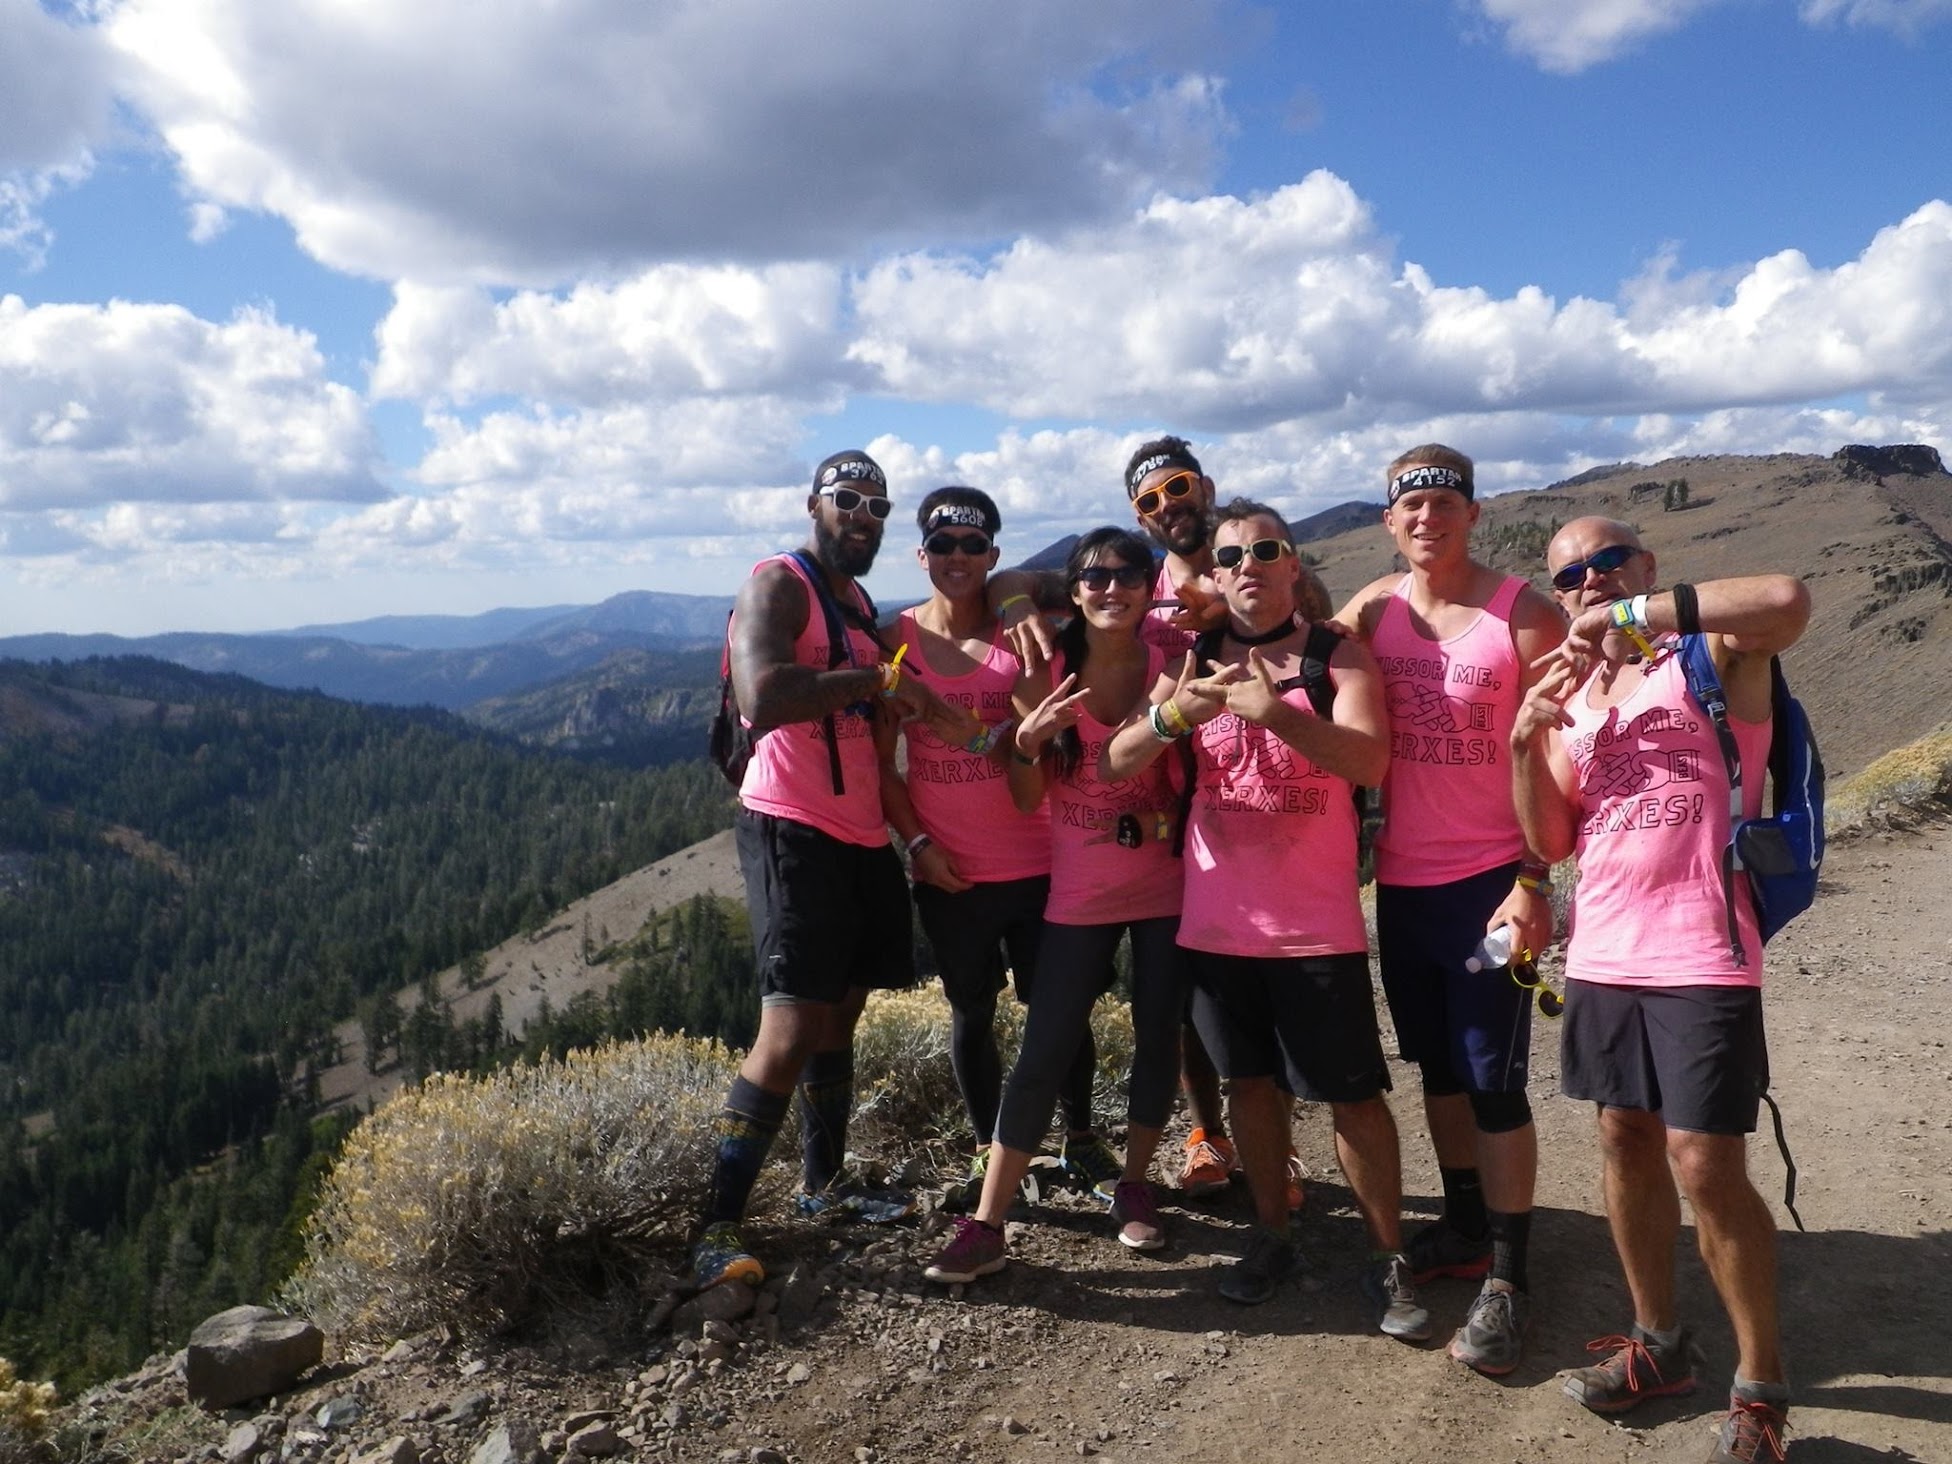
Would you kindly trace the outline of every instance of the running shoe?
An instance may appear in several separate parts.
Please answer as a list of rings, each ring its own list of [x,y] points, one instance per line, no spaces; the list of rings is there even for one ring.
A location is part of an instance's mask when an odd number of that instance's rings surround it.
[[[1113,1198],[1123,1172],[1123,1161],[1109,1143],[1095,1131],[1067,1135],[1060,1159],[1067,1174],[1096,1197],[1109,1203]]]
[[[1288,1237],[1258,1226],[1253,1231],[1247,1251],[1221,1278],[1218,1287],[1221,1297],[1245,1305],[1258,1305],[1273,1298],[1280,1284],[1299,1269],[1298,1253]]]
[[[1306,1165],[1291,1148],[1286,1167],[1287,1190],[1286,1197],[1288,1211],[1292,1214],[1303,1209],[1305,1202],[1305,1181],[1308,1176]]]
[[[1116,1184],[1111,1207],[1111,1216],[1120,1242],[1131,1249],[1148,1252],[1163,1249],[1166,1243],[1166,1237],[1150,1182],[1142,1181],[1122,1181]]]
[[[1524,1336],[1529,1318],[1529,1299],[1506,1281],[1487,1279],[1448,1348],[1450,1357],[1486,1376],[1501,1377],[1513,1371],[1521,1358]]]
[[[1445,1219],[1440,1219],[1419,1230],[1410,1240],[1405,1252],[1410,1262],[1415,1283],[1421,1285],[1439,1278],[1479,1279],[1488,1275],[1492,1262],[1492,1243],[1488,1232],[1477,1241],[1466,1237]]]
[[[1424,1342],[1430,1338],[1430,1314],[1418,1302],[1409,1262],[1404,1255],[1398,1254],[1377,1262],[1365,1272],[1362,1280],[1364,1292],[1373,1303],[1381,1308],[1379,1327],[1384,1334],[1405,1342]]]
[[[1564,1393],[1590,1410],[1602,1414],[1622,1413],[1646,1399],[1692,1393],[1696,1384],[1693,1369],[1694,1353],[1691,1334],[1685,1327],[1672,1347],[1662,1347],[1636,1324],[1630,1336],[1612,1335],[1587,1344],[1587,1351],[1603,1356],[1599,1364],[1567,1372],[1562,1387]]]
[[[708,1226],[694,1246],[691,1254],[690,1277],[693,1286],[700,1291],[729,1282],[740,1282],[756,1288],[765,1280],[762,1264],[746,1250],[737,1226],[729,1221]]]
[[[798,1192],[794,1202],[796,1212],[803,1218],[848,1221],[871,1224],[885,1224],[897,1222],[913,1214],[916,1208],[913,1196],[904,1191],[890,1187],[873,1185],[843,1173],[835,1177],[823,1190]]]
[[[973,1213],[979,1205],[987,1169],[989,1149],[984,1148],[972,1157],[966,1177],[946,1185],[941,1207],[950,1214]]]
[[[1007,1262],[1007,1248],[1002,1228],[989,1226],[971,1216],[956,1218],[951,1239],[935,1256],[924,1270],[926,1279],[943,1283],[966,1283],[1002,1270]]]
[[[1783,1436],[1787,1420],[1786,1407],[1732,1392],[1729,1402],[1729,1410],[1721,1425],[1715,1450],[1708,1458],[1708,1464],[1782,1464],[1787,1454]]]
[[[1240,1168],[1234,1145],[1224,1136],[1208,1137],[1204,1128],[1194,1127],[1185,1144],[1186,1155],[1180,1177],[1180,1190],[1187,1198],[1196,1198],[1217,1193],[1226,1188],[1232,1176]]]

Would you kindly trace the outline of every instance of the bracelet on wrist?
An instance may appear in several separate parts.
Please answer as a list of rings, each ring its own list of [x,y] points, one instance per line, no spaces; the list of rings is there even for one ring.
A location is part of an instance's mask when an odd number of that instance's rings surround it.
[[[1520,875],[1516,882],[1518,886],[1548,898],[1554,893],[1554,887],[1549,879]]]
[[[1611,622],[1635,647],[1640,654],[1651,661],[1655,656],[1655,651],[1645,634],[1647,628],[1645,614],[1647,596],[1641,595],[1631,599],[1614,602],[1610,614]]]
[[[1520,878],[1528,878],[1536,880],[1549,880],[1551,871],[1550,866],[1544,862],[1535,860],[1522,860],[1519,866],[1518,874]]]
[[[892,698],[899,686],[901,678],[901,663],[909,646],[904,642],[896,651],[892,660],[881,665],[882,686],[880,694],[885,698]]]
[[[1701,631],[1697,593],[1693,585],[1685,582],[1679,582],[1672,586],[1670,591],[1674,604],[1677,631],[1685,635],[1698,635]]]
[[[905,853],[911,860],[934,843],[932,838],[927,832],[922,832],[906,842]]]
[[[1021,603],[1031,603],[1034,611],[1034,602],[1028,593],[1017,593],[1003,599],[997,606],[997,614],[1001,617],[1014,605]]]
[[[1194,728],[1177,705],[1176,701],[1170,698],[1159,704],[1160,715],[1165,726],[1173,738],[1188,736]]]

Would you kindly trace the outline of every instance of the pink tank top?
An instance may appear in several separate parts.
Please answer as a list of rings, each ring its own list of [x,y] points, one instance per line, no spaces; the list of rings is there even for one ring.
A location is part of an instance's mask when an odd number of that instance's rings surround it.
[[[1018,811],[1011,797],[1004,768],[990,756],[974,754],[948,744],[919,721],[905,726],[907,789],[923,829],[949,855],[962,877],[980,884],[1046,875],[1051,868],[1049,815],[1046,807],[1027,815]],[[968,709],[988,726],[1012,720],[1011,692],[1021,669],[999,629],[982,664],[960,677],[945,676],[926,663],[921,634],[912,611],[903,611],[896,624],[901,643],[909,647],[905,665],[923,673],[928,685],[945,701]]]
[[[867,703],[833,714],[845,792],[834,794],[829,749],[822,720],[792,723],[773,728],[758,740],[741,785],[740,799],[748,809],[812,826],[843,842],[872,847],[888,843],[880,793],[878,759],[873,740],[873,709]],[[797,562],[789,556],[778,557],[804,586],[808,601],[807,623],[792,647],[796,664],[829,670],[829,634],[816,592]],[[846,664],[869,667],[881,658],[872,637],[849,625]],[[867,610],[857,585],[850,587],[859,607]]]
[[[1171,617],[1178,612],[1175,607],[1152,609],[1141,623],[1140,633],[1143,639],[1164,652],[1169,661],[1182,656],[1194,645],[1195,633],[1170,625]],[[1165,560],[1160,560],[1152,591],[1154,600],[1175,600],[1176,594]]]
[[[1107,784],[1096,779],[1095,769],[1104,744],[1115,729],[1085,713],[1076,726],[1084,752],[1074,773],[1050,781],[1051,891],[1045,917],[1053,924],[1094,925],[1178,915],[1181,906],[1182,860],[1173,855],[1173,822],[1177,803],[1166,758],[1158,760],[1137,777]],[[1164,663],[1163,652],[1149,645],[1144,683],[1150,688]]]
[[[1624,703],[1597,710],[1587,706],[1589,681],[1566,704],[1574,724],[1562,734],[1579,783],[1580,821],[1575,852],[1579,871],[1567,952],[1567,977],[1586,981],[1639,986],[1720,985],[1760,986],[1762,946],[1744,876],[1736,875],[1735,908],[1749,966],[1737,967],[1730,950],[1720,862],[1730,825],[1728,779],[1713,723],[1688,694],[1679,656],[1668,655]],[[1743,766],[1744,816],[1760,812],[1771,725],[1730,718]]]
[[[1512,608],[1526,581],[1509,576],[1468,629],[1440,643],[1424,638],[1412,624],[1407,599],[1412,577],[1406,575],[1388,599],[1370,645],[1384,676],[1392,752],[1383,790],[1384,823],[1374,843],[1377,881],[1407,887],[1449,883],[1519,859],[1525,849],[1512,798],[1508,744],[1521,696],[1521,670],[1510,624]]]
[[[1367,935],[1358,896],[1357,823],[1350,782],[1321,770],[1266,729],[1225,712],[1194,731],[1197,776],[1185,847],[1184,898],[1178,944],[1196,950],[1259,958],[1335,955],[1367,951]],[[1315,715],[1304,687],[1282,692],[1282,700],[1309,716]]]

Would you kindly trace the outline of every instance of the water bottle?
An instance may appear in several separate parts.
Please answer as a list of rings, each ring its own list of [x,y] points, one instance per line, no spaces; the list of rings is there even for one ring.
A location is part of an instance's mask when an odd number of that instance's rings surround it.
[[[1510,964],[1516,940],[1516,933],[1511,923],[1505,923],[1488,932],[1474,951],[1464,962],[1466,970],[1474,973],[1490,969],[1502,968]]]

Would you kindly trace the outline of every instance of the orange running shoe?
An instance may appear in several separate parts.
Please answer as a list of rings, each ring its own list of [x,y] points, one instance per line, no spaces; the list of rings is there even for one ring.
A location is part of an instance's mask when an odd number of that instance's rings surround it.
[[[1232,1176],[1240,1168],[1234,1145],[1224,1136],[1208,1137],[1204,1127],[1194,1127],[1185,1144],[1186,1155],[1180,1177],[1180,1188],[1183,1195],[1193,1198],[1214,1194],[1226,1188]]]

